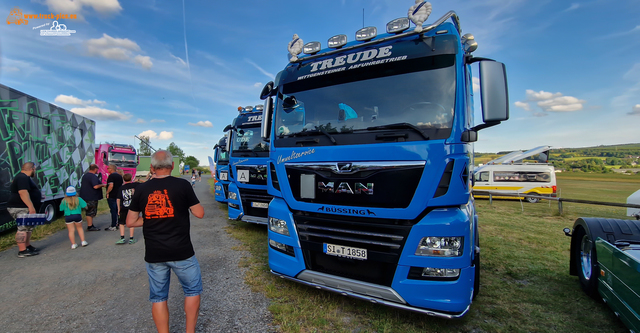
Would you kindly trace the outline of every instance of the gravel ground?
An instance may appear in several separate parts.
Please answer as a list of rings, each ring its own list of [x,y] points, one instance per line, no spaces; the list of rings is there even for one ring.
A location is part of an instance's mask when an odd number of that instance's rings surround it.
[[[135,235],[139,242],[132,245],[115,245],[120,233],[112,231],[85,232],[89,246],[71,250],[66,229],[32,244],[40,249],[41,255],[25,258],[17,258],[17,246],[0,253],[0,300],[0,332],[155,332],[155,326],[151,316],[147,276],[144,263],[144,243],[141,230],[136,230]],[[267,309],[269,302],[262,294],[252,292],[242,281],[246,270],[238,265],[242,257],[249,254],[231,249],[239,243],[230,237],[222,228],[227,225],[226,213],[214,199],[207,181],[211,177],[203,176],[202,182],[196,183],[195,190],[205,210],[205,217],[201,219],[191,217],[191,230],[192,240],[202,271],[204,289],[197,328],[197,332],[274,332],[278,330],[271,325],[271,316]],[[183,293],[176,276],[172,275],[169,300],[171,332],[184,332]],[[109,214],[101,214],[94,219],[94,224],[101,228],[109,225]]]

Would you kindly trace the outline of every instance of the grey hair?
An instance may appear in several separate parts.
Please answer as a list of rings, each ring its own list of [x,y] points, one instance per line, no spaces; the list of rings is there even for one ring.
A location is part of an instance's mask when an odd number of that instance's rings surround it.
[[[119,170],[118,169],[118,168],[115,164],[111,163],[112,164],[108,164],[108,168],[110,168],[114,170],[115,171]]]
[[[173,164],[173,157],[169,151],[163,150],[159,150],[152,154],[151,159],[151,166],[153,166],[155,170],[156,169],[171,169]]]

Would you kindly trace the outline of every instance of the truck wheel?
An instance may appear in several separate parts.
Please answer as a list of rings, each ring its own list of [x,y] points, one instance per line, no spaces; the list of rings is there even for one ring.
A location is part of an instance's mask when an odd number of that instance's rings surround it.
[[[574,261],[581,286],[584,292],[591,297],[598,300],[600,297],[597,288],[598,283],[599,267],[597,263],[597,259],[595,243],[582,227],[575,231],[573,238],[576,237],[578,246],[574,250]]]
[[[40,210],[40,213],[44,213],[45,214],[45,218],[48,223],[55,219],[56,215],[56,209],[54,203],[55,202],[50,201],[44,203]]]
[[[528,197],[525,199],[530,203],[536,203],[541,199],[536,198]],[[537,193],[536,193],[529,193],[527,194],[538,195]]]
[[[475,299],[478,294],[480,290],[480,254],[479,252],[475,254],[474,263],[475,268],[474,281],[474,288],[473,295],[472,299]]]

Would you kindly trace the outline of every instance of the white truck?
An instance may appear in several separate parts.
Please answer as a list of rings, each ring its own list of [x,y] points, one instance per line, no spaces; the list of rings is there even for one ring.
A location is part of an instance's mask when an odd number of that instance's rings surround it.
[[[11,196],[10,187],[13,179],[21,170],[22,163],[33,162],[37,165],[35,180],[41,190],[42,202],[40,213],[45,213],[49,222],[57,216],[59,203],[64,194],[66,187],[71,186],[79,187],[80,178],[94,160],[95,122],[57,106],[16,90],[0,84],[0,134],[1,138],[0,143],[0,232],[13,228],[15,224],[6,211],[6,205]]]

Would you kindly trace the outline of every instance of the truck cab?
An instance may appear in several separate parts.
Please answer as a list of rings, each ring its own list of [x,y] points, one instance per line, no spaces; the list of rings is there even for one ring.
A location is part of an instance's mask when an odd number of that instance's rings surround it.
[[[269,148],[267,143],[261,139],[262,104],[255,107],[250,106],[238,108],[239,114],[225,130],[228,134],[227,149],[230,153],[229,164],[229,182],[227,201],[229,219],[239,220],[251,223],[267,224],[267,212],[272,196],[267,193],[267,161],[269,157]]]
[[[132,145],[109,143],[101,143],[95,152],[95,163],[99,168],[99,172],[98,174],[101,179],[102,183],[106,184],[108,173],[107,169],[109,164],[115,164],[118,168],[123,170],[125,174],[131,174],[133,179],[135,179],[136,169],[139,163],[139,159],[135,149]]]
[[[215,201],[222,203],[227,203],[227,195],[230,182],[229,171],[229,152],[226,150],[228,138],[225,134],[214,147],[215,176]]]
[[[356,32],[356,40],[349,42],[345,34],[329,38],[327,49],[318,42],[304,43],[304,54],[292,54],[289,64],[263,90],[260,97],[265,100],[262,137],[270,146],[268,192],[274,196],[268,208],[268,243],[269,267],[275,275],[319,289],[330,291],[375,303],[445,318],[461,317],[468,311],[472,300],[479,290],[479,263],[478,220],[472,195],[473,145],[479,131],[508,119],[508,101],[505,69],[502,63],[470,55],[478,46],[471,34],[462,35],[458,17],[452,10],[431,24],[410,29],[409,17],[397,19],[387,23],[387,33],[378,35],[376,27],[366,27]],[[479,69],[484,122],[474,127],[473,110],[473,90],[471,66],[477,62]],[[295,53],[299,37],[295,34],[287,49]]]

